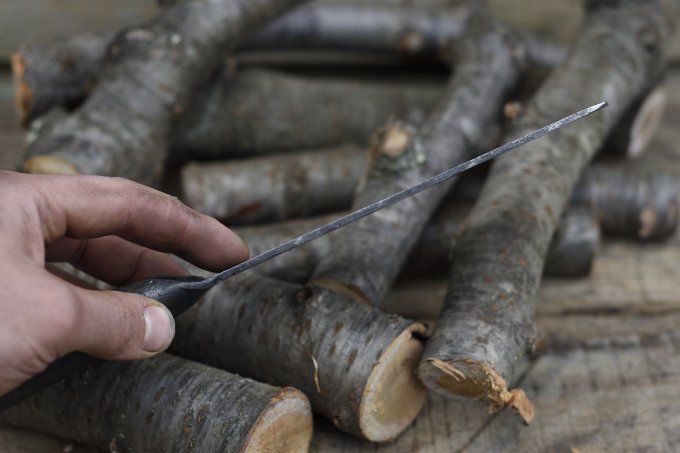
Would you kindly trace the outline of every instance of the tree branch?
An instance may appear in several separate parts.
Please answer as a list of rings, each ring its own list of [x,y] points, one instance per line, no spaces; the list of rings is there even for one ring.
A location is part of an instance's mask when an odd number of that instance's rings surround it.
[[[513,137],[598,101],[607,100],[611,105],[598,115],[570,126],[525,147],[521,153],[503,156],[495,161],[484,188],[452,253],[450,282],[444,308],[420,366],[419,375],[428,388],[448,396],[456,395],[483,400],[494,409],[513,406],[528,423],[533,417],[533,406],[520,389],[508,390],[507,383],[513,376],[515,364],[532,346],[535,336],[532,318],[532,302],[537,290],[548,247],[560,215],[580,174],[624,112],[649,84],[663,61],[662,55],[677,15],[678,1],[642,1],[619,0],[603,2],[588,2],[588,16],[568,60],[554,71],[535,95],[509,136]]]

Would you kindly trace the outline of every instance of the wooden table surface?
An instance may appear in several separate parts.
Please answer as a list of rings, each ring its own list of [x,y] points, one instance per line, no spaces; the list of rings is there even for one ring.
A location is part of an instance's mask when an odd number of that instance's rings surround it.
[[[386,452],[517,451],[680,451],[680,234],[663,244],[642,244],[606,239],[598,256],[590,278],[574,281],[549,279],[544,281],[537,301],[537,318],[543,337],[538,353],[525,367],[518,383],[536,404],[536,419],[530,427],[521,426],[511,413],[489,414],[484,407],[469,402],[449,401],[433,396],[413,425],[392,444],[373,445],[338,432],[327,422],[317,418],[312,451],[327,452],[382,451]],[[680,180],[680,68],[673,68],[667,78],[668,106],[664,121],[648,153],[630,164],[670,172]],[[0,76],[0,168],[13,168],[19,153],[23,135],[15,123],[11,102],[11,83],[6,73]],[[92,451],[48,436],[7,427],[0,427],[0,452],[35,452]],[[400,286],[399,293],[424,306],[441,297],[445,282],[431,281]]]

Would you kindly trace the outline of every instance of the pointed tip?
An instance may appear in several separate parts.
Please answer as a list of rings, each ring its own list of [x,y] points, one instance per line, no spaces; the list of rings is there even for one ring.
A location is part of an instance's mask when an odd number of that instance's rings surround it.
[[[596,111],[606,107],[609,105],[607,101],[603,101],[599,103],[594,105],[589,109],[592,111]]]

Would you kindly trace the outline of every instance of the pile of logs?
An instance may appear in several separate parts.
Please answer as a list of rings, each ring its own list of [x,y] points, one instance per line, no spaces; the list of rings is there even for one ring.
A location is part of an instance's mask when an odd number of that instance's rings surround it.
[[[476,1],[366,4],[288,0],[164,0],[156,20],[109,36],[78,36],[45,49],[20,49],[12,59],[19,116],[29,131],[21,171],[40,173],[85,173],[126,177],[175,193],[192,207],[232,225],[257,254],[352,209],[356,209],[450,167],[478,153],[604,99],[609,108],[459,178],[415,196],[270,261],[211,290],[202,302],[180,317],[171,352],[139,363],[111,363],[82,372],[1,414],[1,421],[117,451],[305,451],[312,437],[312,410],[329,419],[341,430],[377,443],[392,440],[414,421],[430,390],[449,396],[479,400],[494,410],[511,407],[529,424],[534,416],[533,404],[521,389],[511,387],[516,368],[536,342],[532,305],[543,274],[568,278],[587,278],[602,234],[647,241],[668,239],[677,227],[678,195],[673,179],[637,169],[662,114],[664,53],[677,16],[680,0],[585,0],[586,16],[578,37],[568,50],[501,23]],[[449,286],[434,329],[394,313],[387,294],[395,281],[448,274]],[[330,51],[344,58],[327,68],[321,55]]]

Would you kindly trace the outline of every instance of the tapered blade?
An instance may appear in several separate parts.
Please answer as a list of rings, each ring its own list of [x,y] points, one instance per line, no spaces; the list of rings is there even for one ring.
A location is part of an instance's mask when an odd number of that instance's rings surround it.
[[[505,153],[517,148],[604,108],[609,104],[605,101],[586,108],[554,122],[523,136],[429,178],[387,197],[339,218],[300,236],[271,249],[196,284],[196,288],[206,288],[288,251],[329,233],[413,195],[437,185],[455,176]]]

